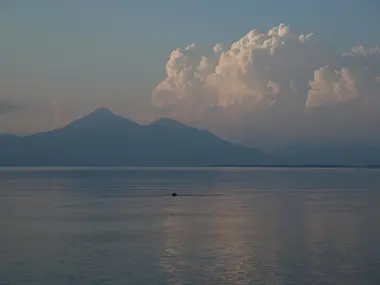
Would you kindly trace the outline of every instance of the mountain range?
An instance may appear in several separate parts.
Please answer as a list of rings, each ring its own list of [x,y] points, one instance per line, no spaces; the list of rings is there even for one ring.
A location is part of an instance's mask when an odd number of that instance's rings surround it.
[[[231,164],[236,165],[267,165],[274,163],[274,159],[269,155],[261,151],[237,145],[226,141],[207,131],[194,128],[168,118],[162,118],[148,125],[140,125],[128,119],[114,114],[108,109],[100,108],[62,128],[26,136],[0,135],[0,166],[206,166]]]
[[[116,115],[106,108],[101,108],[72,122],[65,127],[45,132],[24,136],[19,136],[8,134],[0,134],[0,166],[292,166],[324,166],[328,167],[365,166],[380,166],[380,147],[376,145],[346,144],[323,146],[312,146],[302,145],[279,148],[269,154],[260,150],[238,145],[222,139],[208,131],[191,127],[169,118],[162,118],[148,125],[141,125],[123,117]]]

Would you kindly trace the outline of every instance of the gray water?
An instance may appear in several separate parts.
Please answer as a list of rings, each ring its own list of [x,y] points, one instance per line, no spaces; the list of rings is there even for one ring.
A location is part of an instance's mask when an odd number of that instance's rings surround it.
[[[0,284],[232,284],[287,284],[376,285],[380,283],[380,170],[328,169],[142,169],[0,169]],[[174,191],[178,193],[177,197],[169,196]]]

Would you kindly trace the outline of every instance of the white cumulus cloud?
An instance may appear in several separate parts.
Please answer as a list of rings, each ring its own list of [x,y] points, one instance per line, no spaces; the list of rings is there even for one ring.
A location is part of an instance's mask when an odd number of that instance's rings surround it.
[[[183,50],[177,49],[173,51],[166,66],[167,78],[159,84],[153,92],[152,99],[154,106],[162,108],[187,101],[195,97],[199,104],[206,104],[221,107],[227,107],[231,105],[242,103],[246,100],[257,105],[270,106],[276,103],[284,93],[289,93],[289,89],[304,89],[305,77],[311,75],[314,70],[323,64],[327,64],[333,55],[325,45],[313,34],[302,34],[298,35],[290,30],[288,26],[282,24],[264,33],[253,30],[239,40],[233,43],[226,52],[220,44],[216,44],[212,50],[205,52],[194,44],[187,47]]]
[[[354,80],[349,70],[343,67],[341,70],[333,70],[329,67],[326,66],[319,69],[314,72],[314,78],[312,82],[310,82],[310,89],[308,93],[308,98],[306,102],[306,106],[310,107],[321,106],[327,104],[335,103],[344,102],[348,101],[357,97],[357,91]]]
[[[349,105],[346,117],[350,112],[367,114],[366,108],[373,110],[375,104],[380,104],[380,47],[367,48],[359,45],[344,53],[337,53],[324,41],[313,33],[299,34],[283,23],[264,32],[253,30],[227,47],[217,43],[208,50],[192,44],[183,49],[175,49],[171,54],[166,66],[166,78],[153,90],[151,102],[156,109],[167,110],[167,115],[190,121],[197,121],[212,117],[223,125],[222,119],[233,117],[235,130],[240,123],[245,133],[249,132],[246,126],[248,120],[252,128],[252,136],[258,133],[270,133],[272,127],[274,132],[288,120],[289,133],[301,135],[298,131],[302,129],[310,131],[310,126],[317,125],[323,128],[322,124],[312,120],[327,120],[325,116],[317,116],[309,111],[315,109],[320,113],[320,108],[336,106],[342,114],[341,105]],[[307,122],[309,127],[302,125],[303,121]],[[377,120],[377,116],[372,116],[371,120]],[[297,125],[297,132],[293,127]],[[334,120],[333,115],[329,120]]]

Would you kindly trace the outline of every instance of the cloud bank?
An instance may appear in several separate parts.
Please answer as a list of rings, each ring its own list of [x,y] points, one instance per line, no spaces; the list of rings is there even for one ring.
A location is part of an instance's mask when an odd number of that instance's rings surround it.
[[[380,121],[379,103],[380,95],[380,47],[367,48],[359,46],[343,53],[336,52],[324,41],[315,34],[299,34],[283,23],[264,33],[253,30],[227,48],[217,43],[212,49],[204,50],[193,43],[183,49],[176,49],[172,52],[166,65],[166,78],[158,84],[152,94],[151,101],[154,107],[163,114],[189,122],[196,122],[217,132],[244,142],[253,143],[261,140],[296,141],[302,139],[371,140],[377,138],[376,126]]]

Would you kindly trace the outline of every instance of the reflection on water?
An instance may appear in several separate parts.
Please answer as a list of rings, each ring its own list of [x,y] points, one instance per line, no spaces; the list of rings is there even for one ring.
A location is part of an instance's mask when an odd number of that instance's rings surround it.
[[[380,220],[380,170],[370,170],[222,169],[70,169],[30,171],[2,169],[0,173],[0,284],[348,284],[380,284],[380,231],[378,227]],[[177,198],[169,195],[174,191],[180,194]]]

